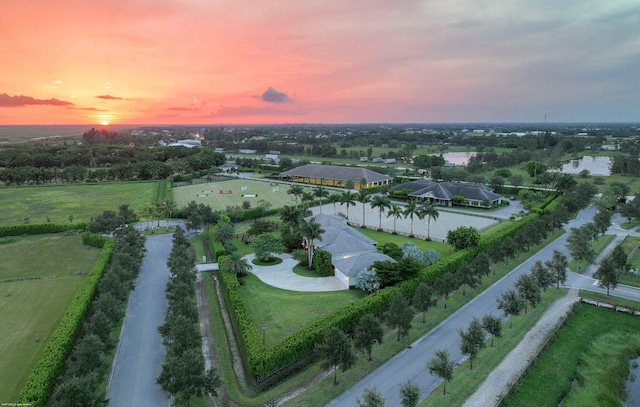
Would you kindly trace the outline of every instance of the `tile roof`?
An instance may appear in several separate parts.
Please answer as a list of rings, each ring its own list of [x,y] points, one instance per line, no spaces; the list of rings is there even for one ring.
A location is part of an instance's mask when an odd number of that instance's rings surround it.
[[[459,195],[467,199],[477,200],[481,201],[486,199],[493,202],[503,197],[493,192],[489,187],[478,184],[469,184],[453,182],[444,182],[440,183],[430,180],[420,179],[422,180],[411,181],[392,187],[390,191],[409,189],[412,191],[408,196],[417,197],[431,197],[449,200],[455,195]]]
[[[376,252],[374,253],[365,253],[344,258],[339,258],[332,261],[333,265],[341,271],[345,275],[351,277],[356,277],[362,270],[367,269],[376,261],[389,261],[396,262],[394,259],[387,255]]]
[[[378,182],[392,180],[390,176],[363,168],[358,167],[338,166],[315,164],[307,164],[281,173],[280,176],[290,177],[294,176],[299,177],[304,177],[323,178],[329,180],[350,180],[354,182],[359,182],[362,178],[366,179],[368,183],[373,182]]]

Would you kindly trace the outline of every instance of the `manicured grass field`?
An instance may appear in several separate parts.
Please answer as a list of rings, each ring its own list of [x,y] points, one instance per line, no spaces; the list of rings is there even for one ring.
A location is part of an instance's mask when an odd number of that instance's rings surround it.
[[[222,210],[227,206],[242,205],[243,200],[250,201],[252,207],[257,207],[257,201],[264,200],[271,203],[273,208],[278,208],[287,205],[296,205],[292,195],[286,194],[291,185],[285,184],[277,184],[278,191],[273,193],[273,189],[277,187],[272,185],[268,182],[257,181],[242,179],[232,180],[174,187],[172,189],[173,198],[179,208],[185,207],[189,202],[193,201],[211,206],[213,210]],[[312,188],[308,187],[303,187],[305,192],[312,192]],[[258,195],[255,197],[243,197],[243,195]],[[224,194],[219,193],[220,189],[224,190]],[[241,189],[246,186],[246,191]],[[231,190],[231,195],[227,192]]]
[[[0,211],[0,225],[15,224],[22,224],[27,216],[30,223],[47,223],[47,217],[54,223],[69,222],[69,216],[73,215],[73,222],[89,222],[92,216],[100,214],[106,210],[116,210],[120,204],[127,204],[135,211],[154,200],[156,182],[137,182],[135,183],[118,183],[87,185],[43,186],[0,188],[0,202],[2,202],[2,211]]]
[[[628,335],[628,338],[635,338],[634,343],[640,343],[640,335],[638,331],[640,320],[627,314],[619,313],[585,304],[580,304],[575,313],[560,332],[552,345],[542,357],[510,399],[507,405],[521,407],[532,406],[557,406],[571,390],[576,373],[580,373],[580,380],[584,380],[587,375],[583,368],[578,367],[579,363],[586,368],[605,369],[610,365],[611,361],[596,360],[588,355],[605,335]],[[578,402],[569,405],[582,406],[593,406],[612,405],[596,391],[586,398],[591,401],[584,405]],[[614,374],[601,376],[601,382],[616,390]],[[608,351],[623,351],[618,341],[608,340]],[[588,389],[576,387],[581,392]],[[580,395],[570,395],[573,398]],[[595,386],[590,386],[593,391]]]
[[[273,346],[288,336],[302,328],[364,296],[364,292],[357,290],[347,290],[332,292],[313,293],[309,292],[299,292],[284,290],[267,285],[250,273],[244,280],[244,284],[241,288],[241,292],[249,311],[253,316],[257,328],[261,330],[262,324],[266,325],[266,346]]]
[[[386,232],[381,232],[373,229],[365,228],[358,229],[358,231],[376,241],[378,248],[387,243],[394,243],[401,247],[406,242],[415,243],[422,251],[432,249],[439,253],[442,259],[449,255],[449,245],[433,241],[428,241],[417,238],[412,238],[402,235],[396,235]]]
[[[55,328],[66,311],[82,282],[86,273],[91,269],[101,250],[82,245],[80,235],[43,235],[23,239],[16,242],[0,245],[0,282],[0,303],[0,310],[2,310],[2,328],[0,332],[0,401],[5,402],[15,401],[29,374],[38,361]],[[34,278],[30,280],[6,282],[11,279]]]

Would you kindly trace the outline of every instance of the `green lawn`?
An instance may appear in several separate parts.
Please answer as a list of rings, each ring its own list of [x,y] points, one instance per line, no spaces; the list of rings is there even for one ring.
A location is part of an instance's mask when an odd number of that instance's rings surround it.
[[[153,201],[155,194],[155,189],[156,182],[137,182],[135,183],[120,183],[53,186],[39,186],[0,188],[0,202],[2,202],[2,211],[0,211],[0,225],[24,223],[25,217],[29,218],[29,223],[47,223],[47,216],[52,223],[69,222],[69,216],[73,215],[73,222],[89,222],[92,216],[100,214],[106,210],[116,210],[120,204],[128,204],[130,208],[136,211],[141,207]]]
[[[364,296],[364,292],[357,290],[348,290],[318,293],[290,291],[277,288],[267,285],[250,273],[244,280],[244,284],[241,288],[241,292],[246,304],[247,308],[253,317],[257,328],[261,330],[262,324],[266,325],[266,346],[273,346],[288,336],[302,328]]]
[[[54,330],[74,297],[84,278],[84,274],[90,270],[101,250],[82,245],[80,236],[42,235],[22,239],[16,242],[0,245],[0,282],[0,298],[0,308],[2,312],[2,330],[0,330],[0,401],[5,402],[15,401],[19,392],[39,359]],[[5,281],[23,278],[38,278],[22,281]]]
[[[417,238],[411,238],[401,235],[396,235],[386,232],[380,232],[376,230],[367,228],[359,228],[358,231],[369,237],[377,242],[379,247],[387,243],[394,243],[401,247],[404,242],[410,242],[416,244],[422,251],[432,249],[441,254],[441,258],[446,258],[449,254],[449,245],[433,241],[428,241]]]
[[[580,382],[593,373],[585,374],[584,368],[605,369],[611,364],[611,360],[600,360],[589,357],[590,350],[602,347],[598,344],[605,335],[625,335],[639,344],[640,338],[638,331],[640,322],[638,318],[623,313],[619,313],[585,304],[577,305],[576,312],[562,329],[552,345],[538,361],[524,381],[516,390],[506,405],[520,407],[557,406],[571,390],[577,373]],[[614,405],[604,398],[602,393],[593,393],[585,404],[584,398],[581,402],[567,403],[564,406],[593,406]],[[615,391],[616,374],[609,373],[599,377],[600,381]],[[608,352],[623,351],[618,341],[608,340]],[[595,390],[593,385],[586,389],[579,385],[573,391]],[[572,400],[577,395],[570,395]]]

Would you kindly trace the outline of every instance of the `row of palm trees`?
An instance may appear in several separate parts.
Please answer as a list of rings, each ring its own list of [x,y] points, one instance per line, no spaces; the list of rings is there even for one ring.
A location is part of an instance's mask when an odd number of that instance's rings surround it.
[[[158,221],[157,227],[160,228],[160,218],[164,215],[166,219],[166,226],[168,230],[172,215],[177,209],[177,204],[172,200],[168,198],[162,201],[156,201],[141,208],[139,212],[139,216],[147,221],[147,229],[149,229],[149,224],[151,224],[151,230],[154,231],[154,219]]]
[[[330,194],[327,188],[321,185],[315,187],[312,192],[305,192],[302,186],[296,185],[292,185],[286,193],[294,196],[296,201],[296,207],[298,204],[298,197],[300,197],[303,204],[308,202],[312,202],[317,198],[319,202],[320,213],[322,213],[322,200],[325,198],[334,205],[334,216],[336,212],[336,203],[340,203],[346,206],[346,215],[349,219],[349,206],[355,206],[357,201],[362,204],[362,225],[365,226],[366,204],[370,203],[371,207],[379,210],[379,229],[382,229],[381,222],[383,213],[387,210],[387,215],[394,218],[394,225],[393,232],[396,233],[396,222],[399,217],[411,218],[410,235],[413,236],[413,222],[415,217],[421,220],[427,217],[427,238],[430,239],[430,224],[432,220],[437,220],[439,213],[435,204],[431,203],[426,203],[420,206],[416,200],[410,200],[404,208],[397,204],[392,204],[390,200],[384,195],[378,195],[372,196],[370,192],[365,189],[360,189],[355,193],[349,190],[342,193]]]

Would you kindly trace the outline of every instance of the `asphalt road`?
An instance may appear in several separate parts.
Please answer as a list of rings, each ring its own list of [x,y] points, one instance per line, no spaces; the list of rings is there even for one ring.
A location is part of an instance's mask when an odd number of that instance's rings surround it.
[[[169,271],[166,265],[172,244],[172,234],[147,237],[146,244],[147,252],[139,275],[129,300],[108,388],[109,405],[113,407],[158,407],[170,405],[169,396],[156,383],[156,379],[160,373],[165,350],[161,342],[161,337],[157,329],[163,322],[167,307],[165,291],[169,275]]]
[[[421,388],[420,399],[424,399],[441,381],[438,377],[430,375],[425,364],[433,357],[435,349],[443,349],[448,351],[453,361],[461,362],[464,358],[459,349],[460,343],[458,328],[465,329],[474,317],[481,318],[486,314],[503,315],[497,308],[496,298],[503,292],[511,288],[520,275],[528,272],[536,260],[546,261],[551,259],[553,250],[559,250],[569,258],[565,244],[569,233],[565,233],[472,300],[421,338],[414,342],[411,347],[404,350],[327,405],[334,407],[351,407],[357,404],[356,399],[361,396],[366,388],[375,386],[385,397],[387,405],[401,406],[399,392],[400,386],[409,379]],[[566,287],[572,286],[599,291],[594,279],[570,273]],[[593,207],[587,207],[565,226],[567,231],[590,221],[597,210]],[[616,288],[615,294],[631,298],[640,299],[640,290],[625,286]]]

